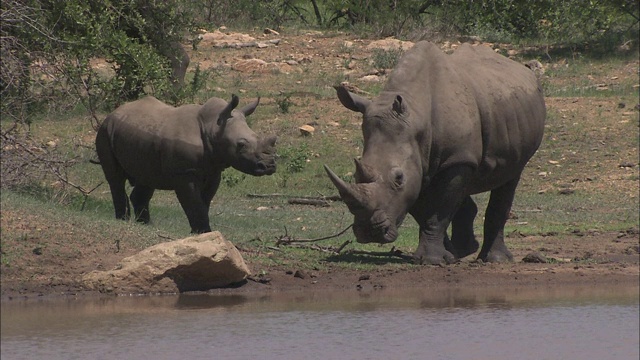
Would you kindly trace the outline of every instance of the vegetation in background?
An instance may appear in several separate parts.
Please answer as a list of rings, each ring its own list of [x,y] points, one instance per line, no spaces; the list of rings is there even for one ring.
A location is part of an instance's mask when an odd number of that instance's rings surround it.
[[[3,117],[27,124],[40,114],[49,111],[66,112],[80,103],[95,116],[95,110],[111,110],[118,104],[149,93],[174,103],[193,99],[196,92],[202,89],[202,76],[179,94],[172,93],[169,78],[168,44],[186,40],[197,26],[213,28],[220,25],[241,24],[248,26],[314,26],[354,30],[362,35],[408,37],[415,39],[467,35],[480,35],[490,40],[515,41],[538,41],[550,46],[556,44],[575,46],[605,47],[603,51],[636,39],[640,12],[639,2],[632,0],[574,0],[529,2],[520,0],[450,1],[424,0],[391,1],[384,0],[175,0],[158,2],[146,0],[123,1],[73,0],[10,0],[2,2],[2,16],[0,25],[2,61],[0,79]],[[94,69],[90,62],[97,57],[105,58],[110,65],[109,69]]]

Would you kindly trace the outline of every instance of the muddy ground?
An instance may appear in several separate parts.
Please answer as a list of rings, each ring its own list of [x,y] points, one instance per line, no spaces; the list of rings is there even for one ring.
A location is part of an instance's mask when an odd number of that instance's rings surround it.
[[[331,257],[322,266],[313,270],[297,271],[305,268],[304,259],[282,262],[278,265],[268,265],[249,249],[242,250],[249,267],[266,275],[255,274],[244,284],[235,288],[215,290],[211,292],[238,293],[274,292],[309,289],[320,290],[373,291],[380,289],[411,287],[434,289],[446,287],[548,286],[621,285],[638,286],[640,257],[638,227],[627,230],[610,232],[580,232],[526,236],[511,234],[507,241],[516,261],[508,264],[486,264],[474,262],[474,257],[465,258],[459,263],[447,266],[416,266],[391,258],[371,270],[362,271],[340,265],[341,258]],[[1,274],[1,295],[3,300],[89,295],[79,282],[81,276],[90,271],[111,269],[124,257],[132,255],[139,250],[131,248],[116,252],[113,243],[97,242],[89,231],[70,222],[43,222],[39,215],[3,206],[1,218],[2,234],[25,234],[21,236],[3,239],[3,249],[11,248],[13,252],[22,255],[11,258],[10,267],[3,262]],[[366,76],[366,69],[349,69],[350,65],[364,58],[369,40],[351,39],[347,36],[329,37],[305,34],[288,37],[281,35],[279,45],[266,44],[261,61],[239,54],[236,59],[216,58],[202,52],[191,56],[205,67],[230,66],[240,76],[247,72],[277,73],[298,71],[298,66],[310,61],[329,71],[359,71]],[[547,256],[548,263],[526,263],[521,260],[530,252],[540,252]],[[585,106],[585,102],[569,101],[566,105],[562,99],[551,99],[550,104],[562,112],[565,107]],[[623,67],[614,78],[623,77],[626,71],[637,72],[638,62],[636,61]],[[355,42],[356,50],[348,51],[354,62],[346,61],[335,50],[352,47]],[[606,183],[590,182],[588,186],[611,186],[614,180],[608,179]],[[634,187],[622,186],[633,196],[637,196],[637,179]],[[47,242],[47,252],[38,247],[44,238]],[[597,101],[613,103],[604,105],[614,107],[615,98]],[[276,36],[264,37],[256,36],[258,40],[273,40]],[[248,48],[258,45],[242,39]],[[637,153],[637,148],[629,150],[632,155]]]
[[[390,258],[371,270],[356,270],[337,265],[341,258],[330,259],[319,269],[305,270],[304,259],[289,261],[285,264],[266,266],[262,263],[258,266],[266,275],[255,274],[246,283],[234,288],[212,290],[213,293],[250,293],[315,290],[338,291],[374,291],[383,289],[420,288],[437,290],[448,287],[540,287],[602,285],[638,286],[639,276],[638,231],[631,230],[614,233],[579,233],[567,235],[511,237],[506,240],[517,261],[507,264],[487,264],[475,262],[473,257],[469,257],[456,264],[445,266],[421,266],[404,263],[402,259]],[[135,254],[134,249],[115,253],[112,243],[87,243],[92,234],[73,232],[73,224],[52,224],[37,229],[38,219],[32,215],[11,210],[2,212],[2,228],[38,231],[58,235],[50,237],[51,244],[47,252],[39,254],[38,248],[26,249],[27,256],[12,261],[12,267],[2,267],[2,300],[67,296],[98,295],[85,291],[78,279],[85,273],[98,269],[113,269],[123,257]],[[548,263],[524,263],[522,258],[533,252],[545,253]],[[242,253],[250,268],[255,269],[251,262],[258,261],[256,254],[246,250]],[[29,242],[22,242],[20,246],[30,247]]]

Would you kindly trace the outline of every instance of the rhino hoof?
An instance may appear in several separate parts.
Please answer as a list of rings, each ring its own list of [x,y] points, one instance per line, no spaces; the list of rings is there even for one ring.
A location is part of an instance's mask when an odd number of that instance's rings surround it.
[[[509,251],[503,251],[505,252],[497,251],[492,251],[487,254],[487,256],[483,258],[479,257],[478,259],[479,259],[485,262],[492,263],[505,263],[512,262],[514,261],[513,256]]]
[[[422,265],[441,265],[439,266],[446,265],[456,263],[458,260],[454,255],[447,251],[441,255],[414,255],[414,263]]]

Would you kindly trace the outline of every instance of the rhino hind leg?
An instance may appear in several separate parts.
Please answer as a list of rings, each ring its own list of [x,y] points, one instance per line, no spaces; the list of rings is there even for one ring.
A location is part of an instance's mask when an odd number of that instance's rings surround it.
[[[131,202],[133,206],[136,221],[146,224],[150,223],[150,218],[149,203],[154,193],[154,189],[146,186],[140,185],[135,185],[131,193],[130,198]]]
[[[478,259],[487,262],[512,262],[513,258],[504,241],[504,227],[509,215],[509,214],[519,180],[519,176],[498,188],[492,190],[487,208],[485,213],[484,232],[484,241]]]
[[[99,128],[96,140],[96,148],[102,170],[109,185],[115,212],[116,219],[128,220],[130,217],[130,209],[129,200],[126,193],[125,187],[127,176],[125,172],[111,151],[111,147],[103,128]]]
[[[108,181],[109,184],[115,211],[115,218],[123,220],[129,220],[130,216],[130,209],[129,200],[127,197],[125,189],[125,181],[123,177],[122,181],[116,181],[112,180]]]
[[[479,248],[479,244],[474,235],[473,228],[473,222],[477,214],[478,209],[471,196],[467,196],[463,201],[460,207],[454,216],[452,220],[451,240],[454,253],[458,259],[463,258],[476,252]]]

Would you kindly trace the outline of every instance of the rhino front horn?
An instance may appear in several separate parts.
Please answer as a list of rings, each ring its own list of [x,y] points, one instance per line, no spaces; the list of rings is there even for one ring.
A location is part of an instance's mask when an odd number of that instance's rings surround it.
[[[350,185],[340,178],[326,165],[324,165],[325,170],[333,184],[335,185],[339,192],[341,197],[345,200],[345,198],[356,199],[356,197]]]

